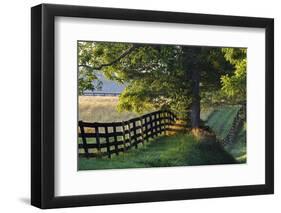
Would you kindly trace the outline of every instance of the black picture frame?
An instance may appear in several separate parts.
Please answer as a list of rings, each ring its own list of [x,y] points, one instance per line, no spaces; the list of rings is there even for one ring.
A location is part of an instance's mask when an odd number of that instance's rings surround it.
[[[31,124],[31,204],[43,209],[50,208],[71,207],[97,205],[131,203],[163,201],[188,199],[207,198],[269,194],[274,193],[274,20],[269,18],[263,18],[216,15],[170,12],[122,9],[117,9],[97,7],[74,6],[46,4],[42,4],[31,8]],[[55,146],[54,142],[55,122],[55,107],[54,62],[55,58],[54,35],[54,21],[57,16],[69,17],[92,18],[154,22],[190,24],[247,27],[254,28],[264,28],[266,33],[265,64],[266,105],[265,152],[265,184],[256,185],[231,186],[206,188],[153,191],[121,193],[101,194],[64,196],[56,197],[54,194],[55,185],[54,154]]]

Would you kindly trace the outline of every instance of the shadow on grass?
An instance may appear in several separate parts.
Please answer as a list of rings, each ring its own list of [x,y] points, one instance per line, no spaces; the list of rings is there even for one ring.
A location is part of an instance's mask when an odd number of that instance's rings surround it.
[[[78,164],[80,170],[114,169],[129,168],[139,168],[162,167],[183,166],[206,165],[229,164],[237,163],[233,157],[218,144],[207,145],[198,143],[190,134],[178,134],[173,136],[161,136],[151,141],[138,149],[128,151],[127,153],[122,153],[118,156],[114,156],[110,159],[106,158],[96,159],[79,158]]]

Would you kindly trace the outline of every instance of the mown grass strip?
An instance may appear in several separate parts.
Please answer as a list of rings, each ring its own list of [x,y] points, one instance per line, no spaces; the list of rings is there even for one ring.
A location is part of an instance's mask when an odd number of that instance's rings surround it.
[[[221,107],[214,110],[212,114],[209,117],[207,121],[207,125],[211,127],[211,128],[216,134],[218,139],[224,139],[228,133],[233,123],[234,119],[240,108],[239,106],[224,106],[226,107]],[[236,139],[233,144],[228,144],[224,146],[224,149],[229,153],[235,158],[237,162],[242,163],[246,163],[247,156],[246,143],[246,122],[244,122],[244,124],[239,130]]]
[[[111,169],[132,168],[166,167],[173,166],[186,166],[203,165],[226,164],[231,164],[236,163],[235,159],[218,144],[211,146],[198,143],[191,135],[185,134],[179,134],[172,136],[162,136],[152,140],[139,149],[135,150],[131,150],[118,156],[114,156],[110,159],[105,158],[95,159],[80,158],[78,162],[79,170]]]
[[[209,117],[206,123],[207,123],[207,125],[211,127],[211,128],[216,134],[219,139],[224,139],[228,133],[233,123],[234,119],[238,112],[240,108],[240,106],[223,106],[225,107],[221,107],[213,111],[213,112]]]

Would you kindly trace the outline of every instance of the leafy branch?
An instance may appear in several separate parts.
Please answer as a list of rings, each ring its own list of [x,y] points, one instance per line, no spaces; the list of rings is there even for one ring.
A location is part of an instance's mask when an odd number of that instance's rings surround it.
[[[111,66],[118,62],[123,58],[132,53],[133,51],[142,46],[143,45],[137,44],[133,44],[131,47],[126,50],[120,55],[115,59],[108,63],[105,63],[95,67],[96,66],[85,65],[87,64],[81,64],[77,66],[79,67],[85,67],[92,70],[100,70],[104,67]]]

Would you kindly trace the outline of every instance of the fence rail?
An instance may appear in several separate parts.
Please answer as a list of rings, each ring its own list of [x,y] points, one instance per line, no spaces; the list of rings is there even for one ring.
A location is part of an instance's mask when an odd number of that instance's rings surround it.
[[[95,92],[85,92],[84,91],[83,96],[118,96],[122,93],[109,93]]]
[[[119,155],[120,152],[125,152],[133,147],[137,149],[140,144],[142,145],[150,139],[162,134],[166,134],[166,131],[169,131],[169,127],[174,124],[177,118],[175,114],[169,111],[164,110],[160,110],[135,118],[131,119],[127,121],[120,122],[104,123],[92,123],[80,121],[79,120],[78,124],[80,131],[78,135],[80,141],[78,144],[79,152],[79,156],[88,157],[99,157],[106,156],[110,159],[112,154]]]

